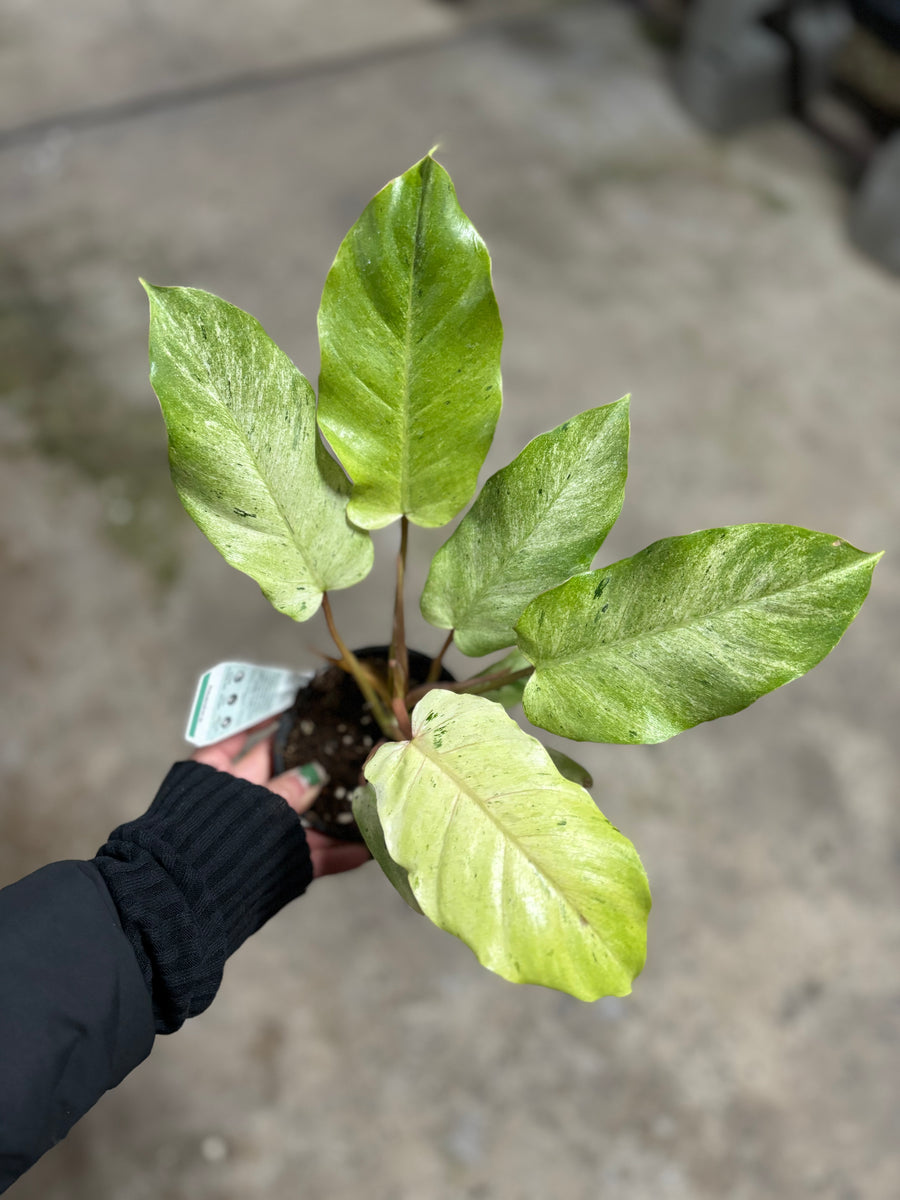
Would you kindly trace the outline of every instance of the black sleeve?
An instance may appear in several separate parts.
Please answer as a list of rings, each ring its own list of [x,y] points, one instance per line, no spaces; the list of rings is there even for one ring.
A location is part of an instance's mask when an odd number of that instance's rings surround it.
[[[64,1135],[96,1101],[148,1055],[156,1032],[170,1032],[210,1004],[220,983],[225,960],[246,938],[307,887],[313,874],[302,824],[286,803],[271,792],[193,761],[174,765],[146,815],[117,829],[91,862],[55,863],[0,891],[0,1193]]]
[[[209,1006],[219,987],[225,960],[255,931],[310,884],[312,871],[303,825],[284,800],[270,791],[192,761],[175,764],[145,816],[117,828],[93,860],[108,887],[152,997],[156,1031],[169,1034]]]
[[[0,891],[0,1193],[13,1183],[42,1153],[63,1138],[77,1119],[149,1054],[155,1036],[150,998],[113,903],[95,864],[71,861],[52,864]]]

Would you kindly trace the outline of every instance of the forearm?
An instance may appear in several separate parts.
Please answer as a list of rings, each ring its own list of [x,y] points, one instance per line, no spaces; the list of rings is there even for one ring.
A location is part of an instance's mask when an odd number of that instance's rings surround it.
[[[115,830],[94,860],[110,891],[152,997],[157,1032],[171,1032],[208,1006],[219,987],[226,958],[281,908],[304,891],[313,877],[303,824],[282,799],[265,788],[189,760],[173,766],[149,810],[142,817]]]
[[[174,765],[146,814],[116,829],[93,861],[55,863],[0,891],[0,1193],[65,1134],[94,1103],[149,1054],[156,1032],[171,1032],[208,1006],[219,987],[226,958],[283,906],[305,890],[313,875],[302,823],[285,801],[267,789],[193,761]]]
[[[0,1193],[52,1146],[62,1139],[80,1116],[149,1054],[155,1036],[150,995],[100,873],[92,863],[70,861],[52,864],[0,891]]]

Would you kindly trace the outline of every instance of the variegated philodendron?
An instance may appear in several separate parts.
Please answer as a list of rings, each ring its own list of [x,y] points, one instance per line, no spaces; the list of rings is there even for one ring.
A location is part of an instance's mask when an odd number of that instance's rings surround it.
[[[433,560],[421,599],[422,614],[466,655],[505,654],[461,684],[412,687],[404,671],[402,585],[408,526],[445,526],[471,501],[501,408],[501,327],[485,245],[459,206],[449,174],[429,155],[377,193],[342,243],[326,280],[318,320],[321,360],[318,394],[253,317],[206,291],[146,285],[151,307],[151,378],[167,423],[172,476],[186,509],[227,561],[256,580],[275,608],[302,622],[324,603],[343,666],[357,677],[388,739],[369,761],[353,807],[372,853],[406,902],[470,946],[483,964],[507,979],[554,987],[585,1000],[628,993],[643,964],[651,893],[635,847],[599,811],[588,792],[586,771],[524,732],[506,711],[521,702],[531,723],[572,740],[650,744],[739,709],[811,669],[835,646],[865,599],[878,554],[863,553],[837,537],[787,525],[749,524],[667,538],[622,561],[590,569],[623,504],[629,436],[629,397],[581,413],[537,437],[488,481]],[[402,529],[390,686],[374,682],[344,645],[331,616],[327,593],[362,582],[374,562],[371,532],[397,520]]]

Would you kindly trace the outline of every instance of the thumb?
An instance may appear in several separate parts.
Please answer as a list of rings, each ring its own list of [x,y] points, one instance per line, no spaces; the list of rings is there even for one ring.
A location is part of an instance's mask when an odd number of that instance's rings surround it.
[[[271,779],[266,785],[269,790],[282,797],[295,812],[299,815],[306,811],[315,801],[329,778],[324,768],[316,761],[293,769]]]

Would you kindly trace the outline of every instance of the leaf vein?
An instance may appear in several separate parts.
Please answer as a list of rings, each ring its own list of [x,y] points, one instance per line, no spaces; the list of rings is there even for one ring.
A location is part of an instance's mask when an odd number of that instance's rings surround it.
[[[699,625],[733,613],[751,610],[767,600],[799,592],[824,579],[847,574],[867,567],[873,555],[866,559],[848,564],[844,567],[827,569],[820,574],[801,583],[762,594],[741,602],[704,613],[699,613],[690,620],[662,626],[608,642],[599,642],[576,648],[570,654],[554,656],[548,662],[548,666],[583,660],[586,653],[599,658],[607,653],[614,654],[624,646],[649,640],[682,630],[697,631]]]

